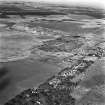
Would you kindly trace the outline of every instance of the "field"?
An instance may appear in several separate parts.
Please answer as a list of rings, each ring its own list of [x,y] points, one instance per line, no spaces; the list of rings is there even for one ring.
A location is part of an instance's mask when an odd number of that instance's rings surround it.
[[[0,7],[0,105],[4,104],[5,105],[105,105],[105,93],[105,65],[105,34],[104,30],[105,26],[105,14],[103,9],[91,8],[89,7],[67,6],[48,4],[25,2],[1,2]]]

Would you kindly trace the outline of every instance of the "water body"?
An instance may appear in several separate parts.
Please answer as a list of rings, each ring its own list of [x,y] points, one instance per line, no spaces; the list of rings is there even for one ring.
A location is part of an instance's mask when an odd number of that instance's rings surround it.
[[[61,70],[59,68],[53,65],[48,64],[44,64],[36,60],[35,61],[31,61],[28,59],[22,59],[24,60],[13,61],[5,63],[2,63],[2,65],[6,70],[5,76],[4,74],[5,79],[2,79],[1,77],[0,83],[2,80],[2,84],[0,84],[0,104],[2,104],[6,102],[13,97],[18,94],[23,90],[32,87],[30,88],[34,87],[36,88],[37,86],[45,81],[50,77],[56,73],[57,73]]]

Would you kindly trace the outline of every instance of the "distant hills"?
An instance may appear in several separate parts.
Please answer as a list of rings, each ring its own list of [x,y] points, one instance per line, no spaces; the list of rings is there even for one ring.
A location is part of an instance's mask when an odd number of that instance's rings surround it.
[[[29,2],[12,2],[6,3],[8,2],[2,2],[0,5],[0,15],[1,19],[2,17],[6,18],[5,17],[7,18],[7,15],[40,15],[44,16],[49,15],[63,15],[74,14],[83,15],[87,15],[91,16],[95,18],[104,18],[105,16],[104,10],[97,8],[99,9],[87,7],[75,6],[77,7],[73,6],[59,5],[49,4],[37,3],[33,2],[35,3]]]

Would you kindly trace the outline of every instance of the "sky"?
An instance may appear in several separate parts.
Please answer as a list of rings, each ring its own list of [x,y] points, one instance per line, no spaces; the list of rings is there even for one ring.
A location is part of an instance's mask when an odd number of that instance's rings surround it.
[[[95,6],[103,8],[105,8],[105,0],[0,0],[1,1],[27,1],[40,2],[46,2],[53,3],[58,4],[56,3],[60,4],[64,4],[71,5],[69,4],[76,5],[82,5],[86,6],[84,5],[89,6]]]

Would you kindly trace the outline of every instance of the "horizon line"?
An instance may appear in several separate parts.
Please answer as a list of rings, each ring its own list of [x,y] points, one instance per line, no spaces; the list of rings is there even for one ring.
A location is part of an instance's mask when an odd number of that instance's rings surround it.
[[[55,0],[7,0],[3,1],[5,0],[0,0],[0,2],[33,2],[40,3],[44,3],[48,4],[46,3],[51,4],[63,5],[70,6],[77,6],[90,7],[96,8],[105,9],[105,4],[104,0],[103,2],[99,0],[90,0],[92,1],[86,0],[78,0],[80,1],[76,0],[64,0],[66,1],[59,0],[53,1]]]

